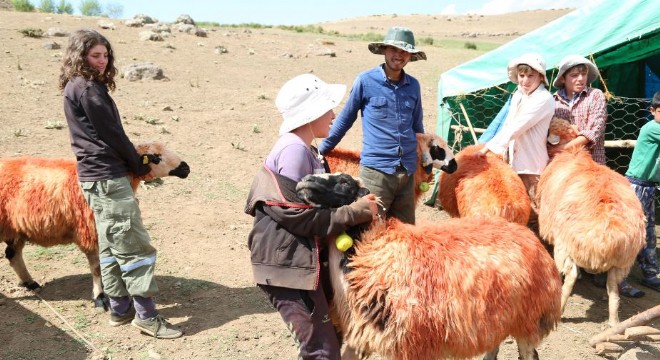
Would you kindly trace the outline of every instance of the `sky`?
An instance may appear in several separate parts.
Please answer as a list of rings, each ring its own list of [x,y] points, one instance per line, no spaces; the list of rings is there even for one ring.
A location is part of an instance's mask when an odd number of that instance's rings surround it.
[[[330,1],[304,0],[176,0],[98,0],[101,5],[120,5],[124,8],[121,18],[131,18],[137,14],[145,14],[164,22],[173,22],[181,14],[188,14],[196,21],[216,22],[222,24],[258,23],[264,25],[299,25],[312,24],[364,16],[394,14],[400,15],[417,14],[442,15],[457,15],[474,14],[493,15],[526,10],[547,9],[576,8],[585,5],[600,2],[601,0],[445,0],[438,1],[430,0],[334,0]],[[70,1],[78,13],[76,0]]]

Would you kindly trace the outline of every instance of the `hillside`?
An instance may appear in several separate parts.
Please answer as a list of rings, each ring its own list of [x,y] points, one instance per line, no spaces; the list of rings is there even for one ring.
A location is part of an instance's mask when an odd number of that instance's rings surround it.
[[[313,72],[328,82],[351,84],[356,74],[383,61],[382,57],[371,54],[367,48],[368,41],[351,39],[350,34],[383,33],[392,25],[411,26],[418,38],[431,37],[434,44],[420,45],[430,60],[411,63],[405,69],[421,81],[426,132],[435,132],[438,76],[444,71],[484,53],[483,44],[498,46],[564,14],[569,10],[536,11],[492,17],[461,16],[452,18],[429,15],[400,16],[382,15],[319,24],[325,33],[301,33],[273,28],[209,28],[205,38],[173,30],[163,41],[142,41],[139,34],[146,29],[127,27],[122,21],[102,18],[6,11],[0,12],[0,153],[4,157],[31,156],[73,158],[62,110],[62,98],[57,82],[66,37],[29,38],[18,32],[27,28],[70,32],[82,27],[99,29],[99,21],[111,21],[114,29],[100,30],[112,41],[119,70],[136,63],[152,63],[162,68],[165,79],[132,81],[120,77],[113,95],[128,135],[134,141],[160,140],[179,153],[192,169],[187,180],[165,178],[161,186],[139,188],[138,195],[144,221],[159,252],[156,272],[161,293],[156,300],[162,313],[184,329],[185,338],[164,342],[141,336],[131,327],[113,328],[107,325],[107,314],[95,315],[91,301],[91,279],[85,257],[73,246],[51,248],[25,247],[25,259],[32,276],[44,286],[38,297],[16,285],[19,281],[5,259],[0,259],[0,359],[99,359],[104,356],[114,359],[295,359],[294,343],[276,312],[272,309],[261,292],[253,284],[246,241],[253,219],[242,211],[251,180],[275,140],[281,119],[273,103],[279,87],[288,79],[303,72]],[[586,341],[604,328],[607,318],[605,292],[579,280],[560,326],[538,350],[544,360],[582,359],[599,360]],[[647,292],[645,299],[622,299],[621,315],[623,319],[660,302],[660,296]],[[420,206],[417,219],[436,222],[447,215],[436,209]],[[361,130],[357,124],[341,143],[342,147],[359,149]],[[515,345],[507,340],[500,354],[502,359],[515,359]],[[95,350],[91,351],[70,326],[87,339]],[[477,51],[464,48],[467,40],[478,44]],[[327,34],[336,30],[341,36]]]

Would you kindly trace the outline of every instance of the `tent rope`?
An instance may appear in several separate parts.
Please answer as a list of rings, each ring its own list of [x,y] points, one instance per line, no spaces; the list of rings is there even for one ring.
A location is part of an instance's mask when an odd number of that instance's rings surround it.
[[[609,90],[605,81],[600,71],[598,71],[598,76],[605,90],[604,95],[607,101],[609,101],[616,96],[609,91]],[[597,65],[593,56],[593,54],[590,54],[590,59],[593,64],[597,66]]]

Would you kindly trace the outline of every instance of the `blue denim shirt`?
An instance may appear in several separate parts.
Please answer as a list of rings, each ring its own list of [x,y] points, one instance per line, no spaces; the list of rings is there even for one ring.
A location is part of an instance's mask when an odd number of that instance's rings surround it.
[[[346,103],[344,107],[333,123],[329,136],[320,143],[319,150],[323,155],[333,149],[345,135],[357,119],[358,111],[361,111],[363,135],[363,146],[361,154],[361,165],[375,169],[388,174],[394,174],[397,166],[401,164],[405,167],[409,175],[413,174],[417,166],[417,144],[416,133],[424,133],[420,85],[416,79],[404,72],[398,84],[394,85],[388,82],[382,64],[359,74],[353,85]]]

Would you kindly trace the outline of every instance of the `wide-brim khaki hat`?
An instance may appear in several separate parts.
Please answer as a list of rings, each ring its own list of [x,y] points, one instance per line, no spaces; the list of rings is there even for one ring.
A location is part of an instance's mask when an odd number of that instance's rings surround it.
[[[422,51],[415,48],[415,41],[413,33],[410,29],[403,27],[391,27],[382,42],[373,42],[368,45],[370,51],[375,54],[384,54],[385,47],[390,46],[400,49],[412,54],[410,61],[425,60],[427,59],[426,54]]]
[[[513,59],[509,63],[507,68],[508,72],[508,77],[514,84],[518,84],[518,73],[517,69],[518,65],[524,64],[529,66],[533,69],[540,73],[542,77],[542,81],[547,87],[549,83],[546,74],[546,65],[545,61],[541,55],[536,53],[529,53]]]
[[[556,78],[553,83],[554,88],[559,89],[564,87],[565,83],[564,74],[570,69],[575,66],[583,64],[587,66],[588,70],[587,79],[588,84],[591,84],[600,74],[598,69],[595,64],[586,58],[582,56],[578,55],[568,55],[561,60],[559,67],[559,71]]]
[[[282,135],[309,123],[319,118],[327,112],[337,107],[345,95],[346,89],[346,85],[340,84],[328,84],[313,74],[303,74],[295,77],[285,83],[279,91],[275,101],[277,109],[282,115],[283,121],[280,127],[279,134]]]

